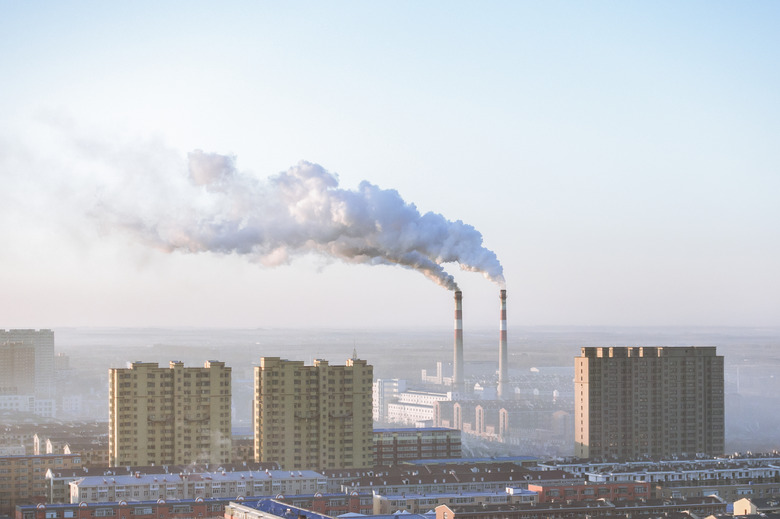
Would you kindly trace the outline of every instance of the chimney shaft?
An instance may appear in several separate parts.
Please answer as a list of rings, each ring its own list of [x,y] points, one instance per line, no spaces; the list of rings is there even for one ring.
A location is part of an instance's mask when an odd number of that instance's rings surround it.
[[[454,325],[454,348],[453,371],[453,382],[452,380],[453,391],[457,393],[462,393],[464,388],[464,383],[463,372],[464,368],[463,355],[463,340],[462,317],[462,291],[455,291],[454,296],[455,302]]]
[[[499,375],[498,380],[497,395],[499,399],[505,399],[509,396],[507,392],[508,390],[508,364],[507,341],[506,290],[500,290],[500,318],[499,341]]]

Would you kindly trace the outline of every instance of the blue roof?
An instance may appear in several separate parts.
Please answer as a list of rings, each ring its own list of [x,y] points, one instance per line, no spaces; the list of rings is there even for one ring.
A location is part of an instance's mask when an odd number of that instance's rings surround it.
[[[250,502],[245,502],[241,505],[250,507],[281,518],[297,519],[302,516],[308,519],[332,519],[330,516],[293,506],[289,504],[271,499],[262,499],[254,505]]]

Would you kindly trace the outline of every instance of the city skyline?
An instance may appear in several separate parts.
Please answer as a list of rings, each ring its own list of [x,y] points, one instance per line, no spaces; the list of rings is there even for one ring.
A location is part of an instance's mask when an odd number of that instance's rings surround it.
[[[196,150],[234,158],[236,171],[261,183],[305,160],[337,176],[340,188],[354,193],[364,180],[383,190],[396,190],[406,204],[473,227],[502,264],[506,279],[510,349],[513,326],[780,326],[780,281],[774,265],[780,263],[777,152],[773,137],[779,133],[777,5],[772,3],[547,4],[496,2],[487,5],[341,2],[325,6],[299,3],[279,5],[232,2],[218,5],[100,4],[4,4],[0,9],[0,71],[6,79],[0,106],[0,177],[6,195],[0,209],[0,279],[5,295],[1,308],[8,328],[54,328],[71,326],[344,327],[451,327],[451,293],[414,272],[396,266],[347,264],[310,253],[292,257],[291,263],[269,268],[238,254],[165,252],[138,241],[97,210],[108,203],[126,216],[177,218],[181,213],[160,211],[159,203],[181,211],[211,200],[184,198],[188,155]],[[463,290],[464,330],[496,327],[499,286],[450,262],[443,264]]]

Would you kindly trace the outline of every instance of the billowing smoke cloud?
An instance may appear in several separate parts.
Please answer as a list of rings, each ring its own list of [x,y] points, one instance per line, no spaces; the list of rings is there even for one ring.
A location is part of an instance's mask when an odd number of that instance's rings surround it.
[[[453,222],[436,213],[420,214],[415,205],[405,202],[396,190],[382,189],[364,180],[355,191],[340,188],[337,177],[318,165],[303,161],[264,182],[236,171],[234,157],[195,150],[189,154],[189,193],[176,193],[175,198],[189,200],[184,207],[168,207],[165,215],[131,214],[111,204],[104,204],[100,213],[148,243],[167,251],[233,253],[247,255],[267,266],[289,263],[295,256],[313,252],[351,263],[397,265],[416,270],[440,285],[452,290],[458,289],[455,281],[442,265],[457,262],[463,270],[482,272],[490,280],[503,285],[503,269],[495,254],[484,246],[481,232],[459,220]]]

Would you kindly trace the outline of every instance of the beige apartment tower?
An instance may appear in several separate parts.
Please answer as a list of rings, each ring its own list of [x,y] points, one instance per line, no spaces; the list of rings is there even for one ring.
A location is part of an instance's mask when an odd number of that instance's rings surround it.
[[[36,378],[35,363],[35,346],[29,343],[17,342],[0,343],[0,395],[34,395]]]
[[[39,399],[53,399],[55,395],[54,350],[54,332],[49,329],[12,329],[8,330],[0,329],[0,344],[7,344],[16,343],[18,349],[22,344],[31,346],[34,352],[34,365],[32,370],[28,372],[28,368],[24,367],[29,384],[33,386],[31,391],[25,384],[24,388],[17,386],[19,392],[14,394],[32,394]],[[0,386],[6,385],[0,381]]]
[[[716,347],[585,347],[575,359],[575,455],[582,458],[602,458],[634,459],[643,457],[662,458],[685,454],[693,456],[697,453],[716,455],[724,453],[724,357],[716,355]]]
[[[315,360],[313,366],[304,366],[304,362],[283,360],[277,357],[264,357],[255,368],[254,428],[255,446],[255,461],[277,461],[284,470],[297,470],[306,469],[318,471],[343,468],[365,468],[373,466],[373,441],[372,396],[373,368],[364,361],[354,358],[347,360],[346,365],[331,365],[325,360]]]
[[[109,369],[109,465],[117,466],[180,465],[194,463],[229,463],[231,454],[231,369],[222,362],[208,360],[202,368],[184,367],[183,363],[171,361],[169,367],[160,367],[155,363],[134,362],[127,369]]]

